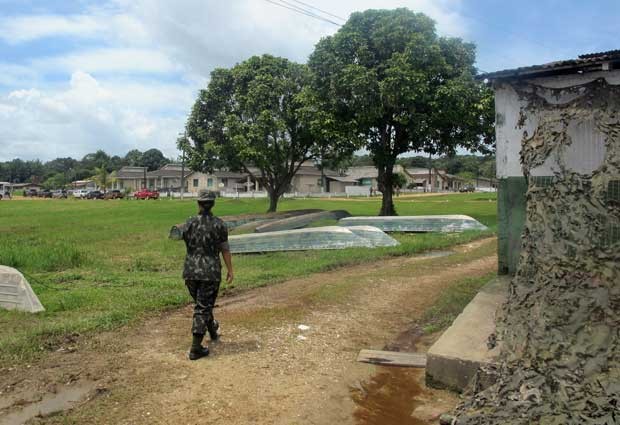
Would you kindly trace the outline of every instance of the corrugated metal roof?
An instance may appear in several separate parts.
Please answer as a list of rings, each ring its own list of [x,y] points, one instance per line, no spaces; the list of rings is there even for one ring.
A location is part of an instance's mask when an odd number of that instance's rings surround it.
[[[620,69],[620,50],[609,50],[611,51],[584,54],[575,59],[562,60],[539,65],[535,65],[504,70],[482,74],[477,78],[493,80],[512,78],[532,78],[540,76],[547,76],[565,74],[569,74],[616,69]],[[605,68],[604,64],[609,64],[608,68]]]
[[[325,176],[331,180],[333,180],[345,183],[356,183],[359,181],[358,180],[352,177],[346,176]]]
[[[182,174],[181,170],[171,169],[161,169],[157,170],[146,173],[148,178],[158,177],[169,178],[181,178],[181,174]],[[185,175],[186,177],[192,173],[190,169],[185,169]]]

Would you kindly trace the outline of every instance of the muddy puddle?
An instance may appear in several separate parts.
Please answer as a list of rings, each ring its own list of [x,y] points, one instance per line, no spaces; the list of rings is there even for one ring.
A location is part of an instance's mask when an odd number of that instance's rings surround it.
[[[351,389],[351,397],[357,407],[354,414],[355,423],[359,425],[424,425],[428,423],[412,415],[420,400],[424,391],[419,383],[420,376],[425,370],[390,367],[379,367],[377,372],[369,381],[361,383],[357,386]]]
[[[423,253],[414,255],[413,258],[421,258],[425,259],[430,258],[437,258],[446,257],[455,254],[455,252],[453,251],[430,251]]]
[[[12,404],[14,407],[7,412],[0,412],[0,425],[15,425],[22,424],[38,416],[45,416],[54,413],[72,409],[79,403],[87,398],[89,394],[95,391],[96,383],[88,381],[81,381],[70,385],[61,387],[54,393],[45,394],[40,400],[29,403],[25,401],[18,401]]]

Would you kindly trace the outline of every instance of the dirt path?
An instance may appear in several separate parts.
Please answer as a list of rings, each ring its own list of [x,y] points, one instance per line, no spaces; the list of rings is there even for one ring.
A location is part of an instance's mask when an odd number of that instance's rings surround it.
[[[222,325],[222,341],[211,345],[213,356],[194,362],[186,360],[191,312],[190,306],[145,321],[144,325],[104,334],[84,342],[68,341],[66,346],[48,356],[42,364],[0,370],[0,424],[9,423],[26,409],[43,406],[45,411],[64,404],[75,408],[62,414],[33,419],[31,423],[173,424],[427,424],[430,418],[452,407],[457,402],[452,394],[423,387],[423,370],[384,368],[355,362],[357,354],[361,348],[412,350],[412,326],[433,303],[442,290],[463,277],[483,275],[496,270],[495,238],[457,247],[452,256],[400,258],[318,274],[222,299],[215,314]],[[417,351],[424,351],[433,338],[425,338],[417,342]],[[80,387],[88,395],[86,400],[77,401]],[[310,327],[304,331],[297,328],[300,323]],[[65,395],[72,389],[72,398]]]

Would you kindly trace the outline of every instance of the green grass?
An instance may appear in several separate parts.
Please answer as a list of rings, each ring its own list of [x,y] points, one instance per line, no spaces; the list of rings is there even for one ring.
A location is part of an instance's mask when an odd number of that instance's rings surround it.
[[[18,268],[25,273],[47,311],[35,315],[0,310],[0,361],[15,361],[33,358],[58,346],[65,335],[111,329],[166,309],[185,304],[189,301],[181,276],[184,248],[183,243],[167,240],[167,234],[171,225],[181,222],[196,211],[195,202],[172,200],[148,201],[13,200],[0,202],[0,263]],[[236,280],[233,287],[223,286],[224,291],[239,291],[346,265],[364,263],[391,256],[406,255],[432,249],[440,249],[480,237],[480,231],[460,234],[403,234],[394,236],[401,242],[401,246],[389,248],[278,253],[234,256]],[[491,228],[489,234],[496,229],[496,204],[494,194],[456,194],[443,196],[396,199],[396,206],[399,214],[469,214]],[[377,199],[325,200],[315,199],[282,200],[279,210],[315,208],[330,209],[345,209],[355,215],[375,215],[381,202]],[[218,200],[214,212],[218,215],[229,215],[265,212],[267,200]]]
[[[426,311],[421,321],[423,329],[425,333],[434,333],[445,329],[451,325],[452,323],[483,286],[497,276],[496,272],[480,277],[465,278],[457,282],[444,291],[439,298],[430,309]]]

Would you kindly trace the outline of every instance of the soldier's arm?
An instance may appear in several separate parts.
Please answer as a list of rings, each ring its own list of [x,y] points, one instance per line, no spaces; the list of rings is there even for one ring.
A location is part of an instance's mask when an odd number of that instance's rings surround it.
[[[234,275],[232,263],[232,256],[230,250],[222,250],[222,256],[224,260],[227,270],[227,275],[226,279],[227,283],[231,284],[234,278]]]
[[[221,231],[221,237],[220,248],[225,265],[226,265],[227,273],[226,281],[230,284],[234,278],[234,274],[232,262],[232,257],[228,241],[228,231],[226,226],[222,224]]]

